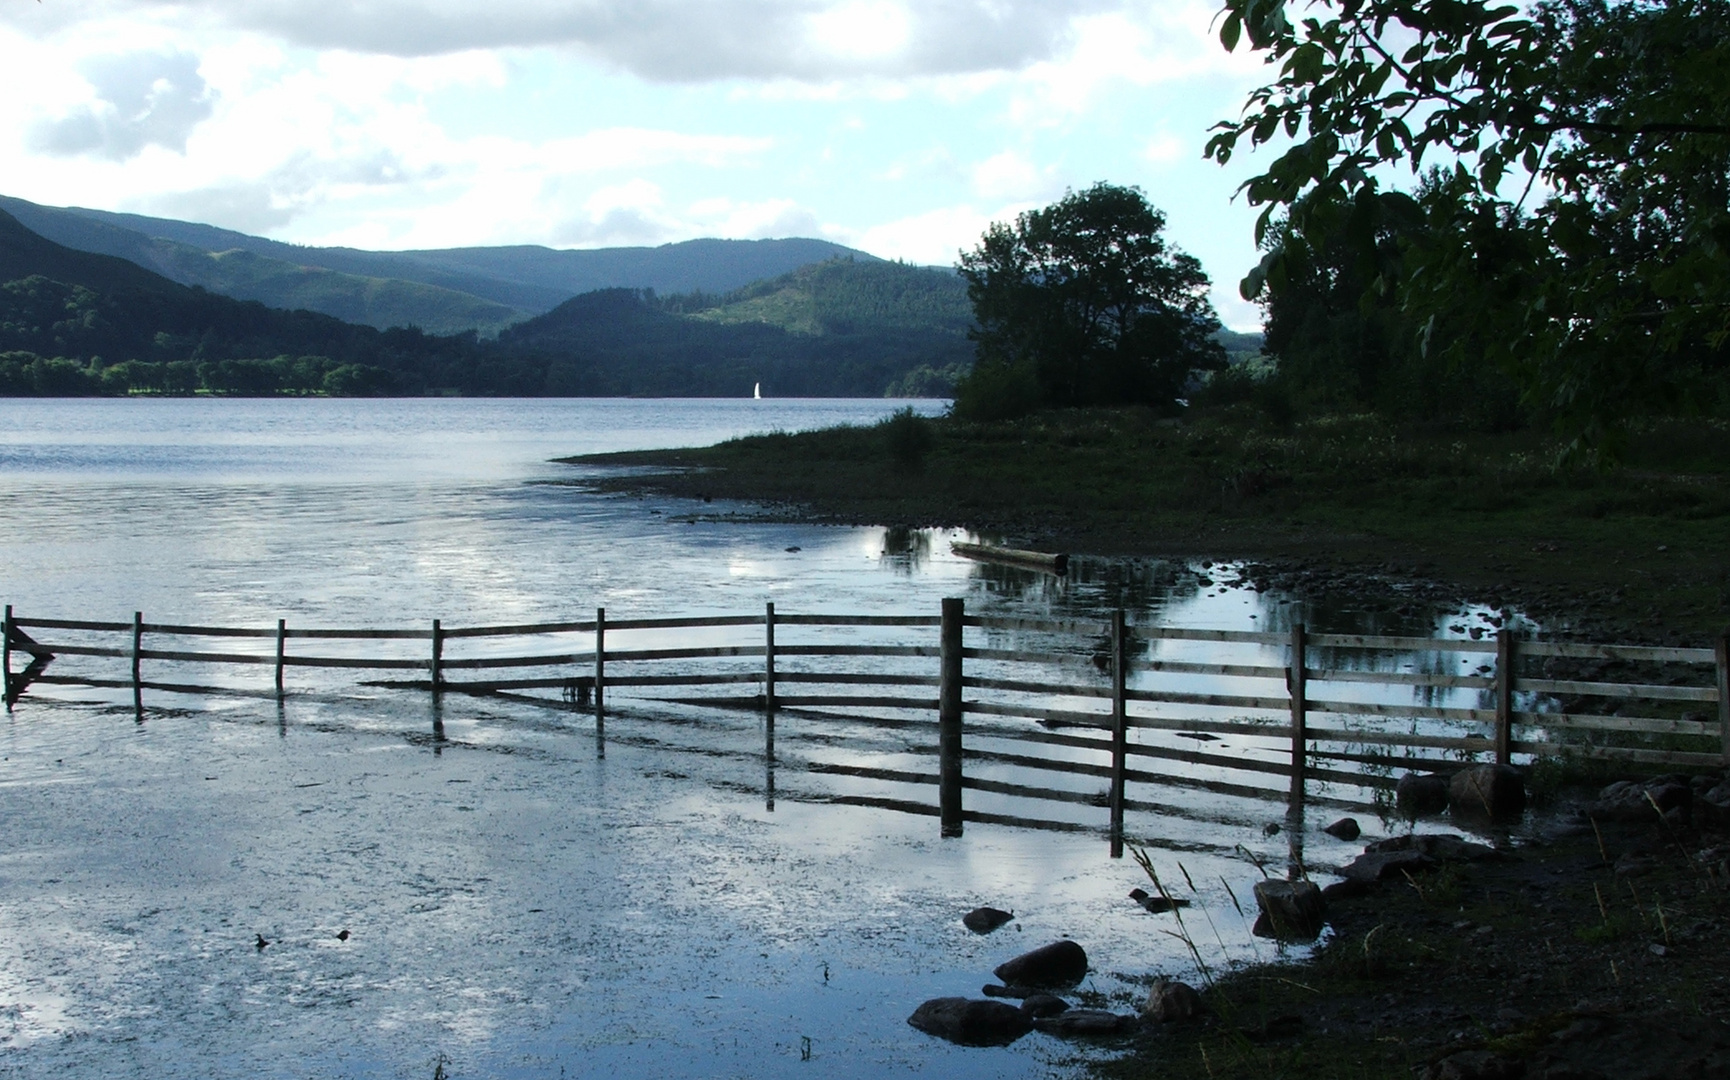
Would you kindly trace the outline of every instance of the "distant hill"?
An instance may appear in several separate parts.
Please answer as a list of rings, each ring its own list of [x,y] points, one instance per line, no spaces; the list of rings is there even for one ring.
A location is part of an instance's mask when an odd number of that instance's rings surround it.
[[[550,310],[576,294],[611,287],[645,288],[664,293],[724,293],[807,264],[841,256],[872,262],[874,257],[823,240],[696,240],[656,247],[562,250],[533,246],[488,247],[389,252],[297,246],[202,224],[80,208],[55,208],[0,195],[0,207],[40,235],[73,249],[125,258],[183,284],[283,308],[303,308],[382,328],[413,325],[437,333],[474,329],[488,336],[510,322]]]
[[[795,333],[765,321],[703,319],[673,309],[695,301],[679,293],[663,300],[649,290],[601,290],[583,294],[486,342],[472,333],[437,337],[415,329],[377,330],[306,310],[284,311],[176,283],[119,257],[73,250],[33,233],[0,210],[0,395],[124,394],[133,392],[266,394],[283,393],[375,394],[745,396],[757,382],[771,395],[880,396],[921,366],[954,364],[972,348],[963,335],[910,325],[919,288],[909,288],[899,307],[884,300],[896,292],[882,283],[899,274],[914,282],[931,273],[901,266],[885,272],[860,263],[814,272],[806,281],[829,281],[821,290],[822,333]],[[877,286],[844,286],[850,276]]]

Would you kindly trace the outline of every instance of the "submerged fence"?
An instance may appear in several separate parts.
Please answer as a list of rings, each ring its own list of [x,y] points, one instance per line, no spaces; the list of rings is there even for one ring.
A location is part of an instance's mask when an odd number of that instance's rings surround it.
[[[4,700],[9,709],[33,686],[72,686],[129,691],[137,719],[144,719],[144,693],[255,695],[283,699],[295,692],[364,687],[497,697],[591,716],[599,753],[605,754],[607,717],[675,708],[682,715],[757,715],[772,790],[777,718],[842,759],[807,761],[808,770],[917,796],[843,795],[841,799],[938,815],[945,836],[972,820],[1106,831],[1120,853],[1127,813],[1169,811],[1161,789],[1204,791],[1223,798],[1360,808],[1380,805],[1400,773],[1486,759],[1507,764],[1560,755],[1690,769],[1730,766],[1730,643],[1702,649],[1521,640],[1508,629],[1484,640],[1321,634],[1213,630],[1130,624],[1121,610],[1103,622],[969,615],[960,599],[947,599],[937,615],[776,613],[667,618],[593,619],[555,623],[407,629],[246,628],[26,617],[4,609]],[[332,684],[332,671],[371,673],[372,678]],[[892,733],[897,742],[873,744],[864,732]],[[155,677],[162,670],[186,673],[175,682]],[[14,652],[30,658],[15,672]]]

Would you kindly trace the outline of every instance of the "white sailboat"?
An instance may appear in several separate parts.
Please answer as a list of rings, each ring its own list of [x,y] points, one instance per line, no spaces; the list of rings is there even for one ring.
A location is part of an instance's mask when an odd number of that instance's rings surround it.
[[[761,390],[760,381],[754,385],[753,400],[761,400]]]

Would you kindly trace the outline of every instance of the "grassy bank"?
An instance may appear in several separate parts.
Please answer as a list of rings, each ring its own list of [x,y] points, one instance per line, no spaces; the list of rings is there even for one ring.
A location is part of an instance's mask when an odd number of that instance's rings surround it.
[[[595,456],[582,463],[664,467],[673,471],[603,481],[603,486],[757,502],[769,517],[844,523],[969,526],[1017,544],[1078,553],[1249,559],[1427,579],[1624,637],[1704,639],[1730,622],[1730,426],[1721,421],[1664,421],[1636,430],[1622,464],[1613,470],[1561,462],[1561,444],[1541,432],[1486,434],[1394,425],[1372,416],[1333,416],[1278,426],[1245,405],[1171,420],[1144,410],[1051,412],[999,425],[901,419],[878,426],[747,437],[706,448]]]
[[[1362,895],[1330,904],[1331,935],[1310,958],[1220,970],[1203,992],[1210,1013],[1198,1021],[1161,1025],[1136,1036],[1127,1055],[1093,1070],[1108,1080],[1194,1080],[1200,1078],[1323,1080],[1498,1080],[1588,1080],[1722,1076],[1730,1066],[1730,987],[1724,950],[1730,895],[1725,876],[1725,837],[1659,827],[1605,825],[1515,848],[1493,861],[1453,863],[1382,882]]]

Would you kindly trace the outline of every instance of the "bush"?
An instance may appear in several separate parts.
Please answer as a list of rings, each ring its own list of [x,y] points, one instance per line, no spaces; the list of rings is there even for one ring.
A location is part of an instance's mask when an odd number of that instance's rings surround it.
[[[910,471],[922,468],[926,456],[935,445],[936,437],[931,422],[915,413],[911,407],[907,407],[880,421],[878,425],[891,458],[898,467]]]

